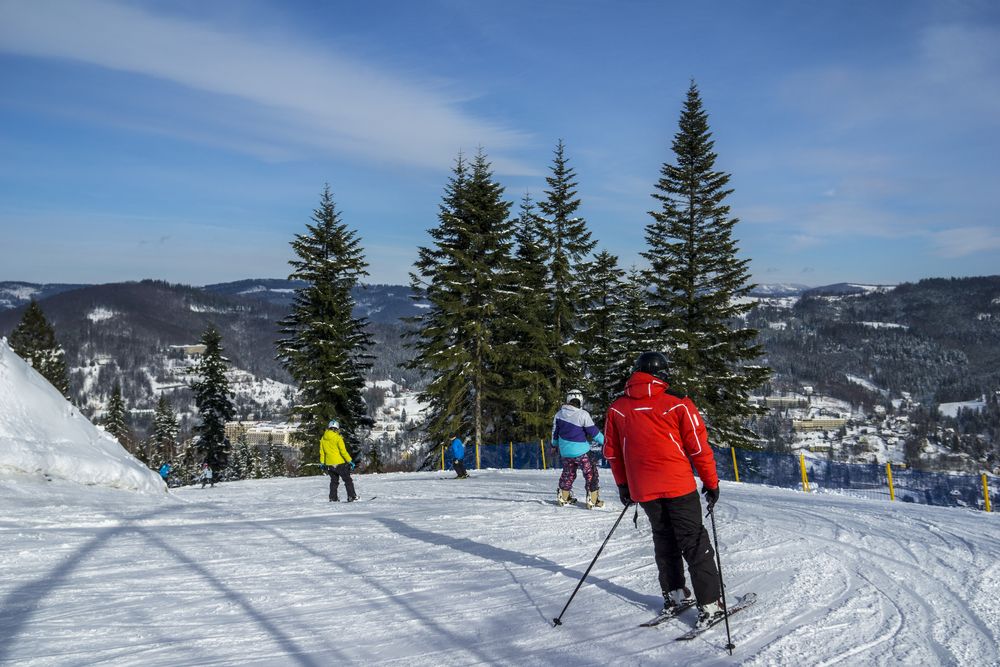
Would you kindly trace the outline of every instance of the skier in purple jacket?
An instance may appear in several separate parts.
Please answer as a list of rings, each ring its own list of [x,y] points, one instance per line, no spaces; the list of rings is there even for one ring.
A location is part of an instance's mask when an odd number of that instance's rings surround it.
[[[599,497],[599,478],[598,471],[589,454],[591,440],[602,446],[605,437],[596,426],[590,414],[582,408],[582,391],[573,390],[568,393],[566,401],[553,418],[552,447],[557,447],[562,459],[563,469],[558,486],[557,501],[560,505],[572,504],[576,502],[571,492],[578,468],[583,472],[587,494],[587,508],[603,507],[604,503]]]

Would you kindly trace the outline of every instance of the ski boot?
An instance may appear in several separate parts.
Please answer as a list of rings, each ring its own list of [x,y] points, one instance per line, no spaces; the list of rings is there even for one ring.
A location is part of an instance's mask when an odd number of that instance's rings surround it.
[[[715,624],[724,618],[726,613],[720,601],[716,601],[699,607],[699,613],[695,628],[706,628]]]
[[[691,591],[686,587],[668,592],[663,592],[664,602],[662,613],[666,613],[676,611],[690,606],[694,601],[691,595]]]
[[[563,506],[569,504],[575,504],[578,500],[572,496],[570,491],[560,489],[557,494],[557,501],[560,506]]]
[[[588,492],[586,505],[588,509],[592,509],[595,507],[599,508],[604,506],[604,501],[599,498],[599,490],[593,490],[595,491]]]

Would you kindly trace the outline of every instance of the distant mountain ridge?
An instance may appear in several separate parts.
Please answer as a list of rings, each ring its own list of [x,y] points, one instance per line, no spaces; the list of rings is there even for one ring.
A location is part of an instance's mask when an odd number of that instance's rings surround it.
[[[407,285],[367,284],[357,288],[354,293],[355,300],[359,307],[357,314],[369,317],[375,321],[392,322],[399,318],[414,315],[420,312],[420,302],[411,300],[412,291]],[[235,281],[211,284],[193,288],[215,294],[267,302],[284,306],[291,305],[295,290],[305,285],[302,281],[271,278],[251,278]],[[0,312],[26,305],[31,298],[39,301],[63,292],[94,286],[90,284],[41,284],[16,281],[0,281]],[[833,285],[816,287],[795,283],[758,284],[749,295],[757,298],[800,296],[805,293],[839,294],[864,293],[863,285],[855,283],[838,283]]]
[[[33,298],[38,301],[63,292],[78,289],[86,286],[81,284],[61,284],[57,283],[47,284],[40,284],[12,281],[0,282],[0,311],[16,308],[26,304]]]
[[[1000,389],[1000,276],[954,279],[927,279],[894,287],[851,284],[836,285],[807,291],[792,305],[764,301],[749,315],[749,324],[758,330],[767,355],[767,363],[775,372],[773,386],[789,390],[805,384],[847,401],[874,400],[851,382],[847,376],[859,377],[896,397],[906,392],[921,402],[948,402],[968,400]]]
[[[413,300],[410,287],[398,285],[367,284],[356,287],[353,294],[356,303],[355,316],[368,318],[377,323],[396,324],[400,318],[416,315],[421,311],[420,302]],[[210,284],[202,287],[181,285],[175,287],[202,291],[206,293],[232,298],[275,305],[287,309],[291,304],[296,290],[304,286],[305,282],[283,279],[256,278],[223,283]],[[0,312],[25,306],[33,297],[37,302],[56,295],[82,289],[101,287],[101,285],[73,284],[40,284],[14,281],[0,282]],[[137,284],[133,282],[104,284],[104,286]],[[169,283],[147,280],[138,283]]]
[[[832,396],[851,401],[876,401],[847,376],[860,377],[896,397],[906,391],[918,400],[942,402],[970,400],[1000,388],[1000,276],[956,279],[930,279],[895,286],[844,283],[812,288],[794,284],[762,285],[753,292],[761,305],[752,311],[747,322],[759,331],[767,362],[776,372],[770,388],[777,391],[812,385]],[[39,299],[78,375],[70,384],[81,395],[106,395],[115,376],[121,379],[132,406],[151,407],[157,374],[164,374],[171,346],[195,343],[208,325],[218,327],[232,365],[257,377],[290,384],[291,380],[275,358],[275,343],[280,336],[278,323],[287,313],[298,282],[276,279],[250,279],[197,287],[154,281],[85,286],[41,285],[19,282],[0,283],[0,293],[22,305],[33,296]],[[376,343],[371,378],[405,380],[410,387],[421,381],[420,375],[401,366],[413,353],[405,346],[403,318],[425,312],[406,286],[370,285],[356,289],[357,315],[368,317]],[[0,335],[8,335],[20,319],[21,308],[0,308]]]
[[[757,284],[750,293],[751,297],[770,298],[797,296],[801,295],[803,292],[812,288],[806,285],[794,283],[776,283],[772,284]]]
[[[253,280],[202,287],[147,281],[82,286],[61,290],[23,283],[0,283],[0,291],[20,301],[19,307],[0,310],[0,336],[9,335],[19,321],[29,298],[38,298],[65,351],[71,371],[70,384],[74,402],[90,414],[103,408],[114,382],[119,381],[129,408],[150,410],[165,387],[178,411],[191,411],[191,391],[174,381],[181,346],[195,344],[210,325],[221,333],[225,354],[233,367],[248,374],[242,393],[237,391],[238,409],[242,414],[275,415],[282,409],[274,400],[279,391],[271,384],[264,389],[249,384],[275,382],[291,385],[291,379],[276,357],[276,344],[281,336],[279,322],[287,315],[296,284],[280,280]],[[406,288],[395,286],[368,286],[356,289],[356,316],[369,317],[369,327],[379,349],[371,371],[374,378],[417,379],[416,373],[397,370],[408,353],[402,343],[403,326],[398,318],[421,312]]]
[[[830,285],[808,288],[802,291],[800,296],[843,296],[862,295],[877,292],[886,292],[895,288],[896,285],[862,284],[857,283],[838,283]]]

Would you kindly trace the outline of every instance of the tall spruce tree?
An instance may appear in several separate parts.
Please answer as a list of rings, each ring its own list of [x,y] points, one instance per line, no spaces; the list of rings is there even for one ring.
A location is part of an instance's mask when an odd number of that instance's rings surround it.
[[[497,373],[503,379],[505,404],[501,409],[507,420],[501,434],[506,440],[531,441],[547,438],[550,434],[552,414],[560,402],[554,383],[558,367],[555,357],[556,346],[549,308],[548,273],[544,232],[535,213],[535,205],[527,193],[522,199],[514,233],[516,247],[502,295],[501,316],[495,327],[498,334],[498,350]]]
[[[10,348],[43,376],[64,396],[69,397],[69,384],[64,351],[57,342],[54,329],[45,317],[40,305],[32,298],[20,321],[11,334],[9,340]]]
[[[575,171],[569,166],[562,139],[555,148],[550,177],[546,177],[548,188],[545,192],[546,197],[537,203],[541,214],[539,218],[545,231],[550,283],[550,321],[557,346],[555,353],[557,365],[554,381],[556,394],[561,396],[566,390],[574,388],[566,385],[581,382],[580,351],[575,342],[575,329],[580,308],[580,299],[577,288],[586,258],[595,245],[584,219],[576,214],[582,201],[577,196]]]
[[[195,401],[199,414],[199,423],[193,428],[200,437],[197,444],[197,449],[204,462],[208,463],[217,477],[227,465],[230,451],[230,444],[225,437],[225,423],[234,419],[235,409],[229,383],[225,374],[228,366],[228,359],[224,358],[220,333],[211,325],[203,334],[199,342],[206,348],[196,369],[198,379],[191,383]]]
[[[280,447],[273,442],[273,436],[269,433],[267,445],[267,452],[264,460],[265,472],[265,477],[282,477],[286,475],[286,467],[285,460]]]
[[[161,393],[156,406],[153,421],[153,430],[150,440],[147,453],[149,466],[157,470],[164,463],[173,459],[176,453],[176,444],[179,430],[176,416],[167,398]]]
[[[370,442],[367,471],[375,473],[380,473],[384,472],[384,463],[381,451],[381,443],[377,442]]]
[[[264,476],[264,464],[259,449],[254,445],[250,443],[246,427],[241,426],[237,433],[237,439],[230,460],[230,467],[236,478],[242,480],[260,478]]]
[[[302,421],[298,439],[303,451],[302,464],[318,463],[318,443],[331,419],[337,419],[351,458],[359,455],[358,438],[360,429],[370,423],[363,397],[365,371],[371,366],[369,351],[373,343],[367,328],[367,319],[353,316],[354,302],[352,291],[368,273],[363,251],[357,233],[342,222],[327,184],[324,189],[306,232],[295,236],[291,244],[296,258],[290,261],[293,270],[288,279],[304,281],[305,285],[296,291],[290,314],[280,322],[283,339],[278,341],[277,357],[298,383],[298,396],[291,412]],[[305,469],[309,472],[318,472],[318,467]]]
[[[617,328],[620,305],[624,297],[623,277],[626,272],[618,266],[618,258],[607,251],[602,251],[596,255],[581,277],[579,291],[582,310],[579,317],[580,323],[577,340],[580,347],[585,376],[582,389],[590,411],[598,425],[602,425],[605,414],[616,393],[621,380],[621,348],[620,333]]]
[[[426,428],[431,442],[437,446],[457,435],[469,435],[480,444],[499,418],[505,389],[498,373],[497,325],[504,314],[500,311],[512,244],[512,224],[509,218],[510,203],[502,200],[504,190],[494,179],[484,152],[480,150],[470,165],[459,155],[439,209],[439,225],[428,231],[434,241],[433,247],[421,247],[411,275],[411,287],[430,303],[427,312],[413,320],[418,328],[410,335],[411,347],[417,352],[409,367],[422,370],[431,377],[420,398],[428,403]]]
[[[121,385],[116,380],[112,390],[104,420],[104,430],[117,440],[122,446],[131,452],[132,444],[126,408],[122,395]]]
[[[614,352],[608,356],[613,361],[617,361],[608,369],[608,378],[613,381],[612,396],[622,392],[635,361],[641,353],[660,348],[651,325],[651,317],[646,286],[646,278],[640,270],[633,265],[624,276],[621,298],[616,305],[612,333],[612,345]]]
[[[661,207],[649,213],[654,219],[646,228],[647,251],[641,253],[650,262],[646,277],[651,288],[650,310],[661,348],[669,354],[674,384],[690,395],[704,415],[714,444],[750,447],[755,438],[745,423],[760,411],[749,403],[749,393],[769,379],[770,370],[757,364],[762,352],[755,330],[742,325],[753,303],[746,298],[754,285],[749,282],[748,260],[737,259],[738,248],[732,231],[738,220],[730,215],[730,207],[725,203],[732,190],[728,188],[729,174],[715,170],[716,153],[697,85],[691,82],[672,147],[677,162],[664,164],[653,196]]]

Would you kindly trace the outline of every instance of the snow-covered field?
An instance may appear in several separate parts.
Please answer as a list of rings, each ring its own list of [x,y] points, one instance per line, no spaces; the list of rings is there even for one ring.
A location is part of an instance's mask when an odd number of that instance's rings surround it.
[[[717,524],[729,597],[756,590],[759,604],[732,619],[735,656],[726,656],[721,625],[690,644],[673,641],[694,620],[694,611],[657,628],[638,628],[660,606],[648,524],[641,513],[637,531],[627,515],[557,628],[551,626],[621,509],[616,499],[601,511],[553,505],[556,471],[474,471],[474,478],[460,482],[441,472],[355,476],[363,502],[328,504],[325,478],[258,480],[145,494],[19,475],[0,476],[0,663],[24,665],[317,665],[350,664],[450,665],[697,665],[720,664],[781,665],[998,665],[1000,578],[1000,523],[996,514],[867,500],[723,483]]]

